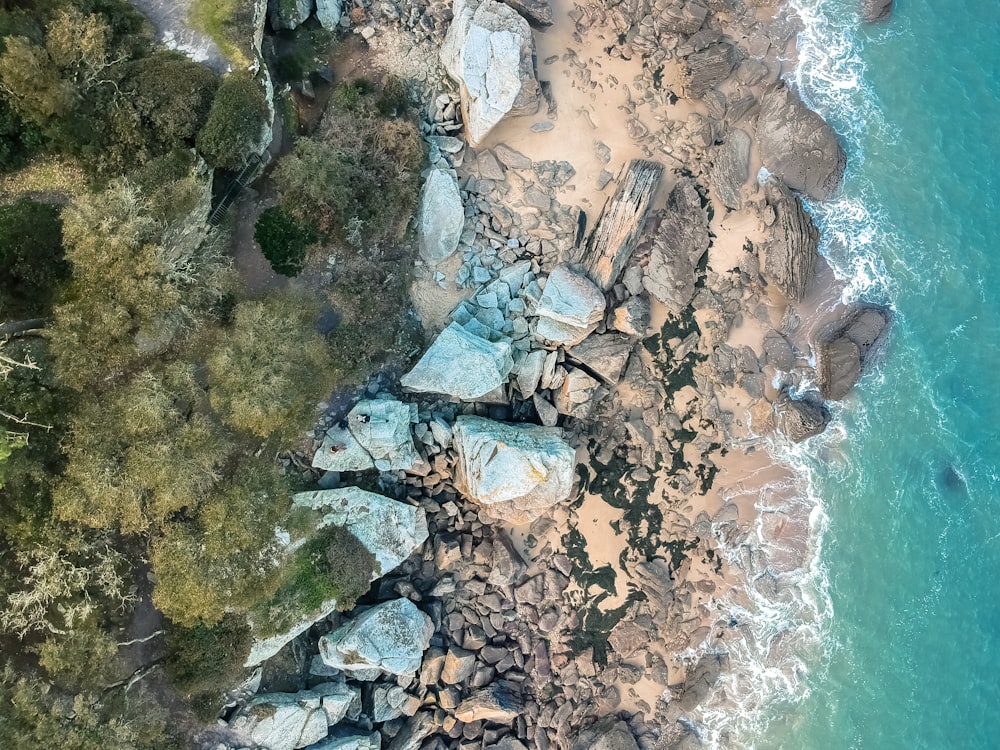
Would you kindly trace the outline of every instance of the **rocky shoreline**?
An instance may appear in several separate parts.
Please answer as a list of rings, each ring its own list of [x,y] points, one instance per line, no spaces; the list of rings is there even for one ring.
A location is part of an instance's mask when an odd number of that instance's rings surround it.
[[[843,174],[845,158],[835,133],[780,80],[794,27],[765,0],[598,0],[585,4],[464,0],[402,4],[381,0],[362,13],[343,16],[370,45],[373,65],[407,79],[425,102],[430,162],[417,223],[421,260],[413,290],[414,307],[434,341],[399,381],[385,373],[353,405],[326,409],[309,454],[292,457],[322,489],[295,500],[322,516],[316,523],[346,525],[383,564],[371,594],[345,616],[329,601],[249,661],[260,668],[227,715],[233,747],[313,748],[617,750],[699,747],[710,739],[697,711],[731,665],[730,645],[753,636],[720,602],[736,599],[749,580],[780,588],[774,565],[747,540],[757,512],[751,491],[732,501],[771,440],[804,440],[826,428],[825,400],[843,399],[877,350],[890,316],[873,305],[815,315],[823,267],[817,231],[801,201],[829,199]],[[806,561],[798,538],[788,568]]]

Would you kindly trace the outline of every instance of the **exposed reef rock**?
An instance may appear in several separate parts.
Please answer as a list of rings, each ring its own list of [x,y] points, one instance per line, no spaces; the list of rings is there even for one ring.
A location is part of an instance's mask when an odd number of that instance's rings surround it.
[[[680,180],[671,192],[667,204],[667,209],[654,236],[652,249],[643,284],[647,291],[665,305],[668,310],[676,315],[689,304],[694,295],[697,265],[710,246],[709,221],[695,182],[689,178]]]
[[[756,137],[762,161],[768,170],[782,179],[786,185],[813,200],[825,200],[831,197],[840,184],[846,164],[846,156],[833,130],[820,115],[806,107],[796,95],[782,83],[763,98],[756,130]]]
[[[816,352],[816,368],[821,396],[831,400],[840,400],[851,390],[860,377],[867,361],[872,353],[879,345],[890,323],[891,315],[887,309],[877,306],[863,306],[850,311],[844,318],[828,325],[817,335],[814,343]]]
[[[778,179],[770,177],[765,186],[767,205],[765,211],[773,212],[774,220],[770,228],[770,239],[766,247],[762,272],[766,279],[777,286],[788,300],[798,303],[804,299],[814,279],[818,257],[819,233],[808,213],[804,209],[799,198],[786,188]]]

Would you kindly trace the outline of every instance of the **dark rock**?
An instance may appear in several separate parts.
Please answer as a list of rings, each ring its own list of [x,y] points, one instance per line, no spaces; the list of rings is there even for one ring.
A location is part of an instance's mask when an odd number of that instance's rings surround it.
[[[614,716],[610,716],[603,719],[588,729],[580,733],[573,745],[573,750],[638,750],[638,745],[627,724]]]
[[[793,399],[785,392],[776,405],[778,427],[787,437],[796,443],[822,433],[825,429],[830,419],[830,415],[819,399],[807,397],[800,399]]]
[[[832,196],[840,184],[846,164],[846,156],[832,128],[816,113],[808,109],[796,94],[792,92],[782,83],[763,98],[756,131],[756,136],[762,161],[771,173],[780,177],[786,185],[814,200],[825,200]]]
[[[502,724],[510,724],[522,711],[524,706],[518,685],[510,681],[502,680],[475,692],[455,709],[455,718],[466,724],[477,721],[487,721]]]
[[[784,336],[774,331],[770,331],[764,336],[763,347],[767,363],[773,365],[776,369],[787,372],[791,370],[795,364],[795,355],[791,345]]]
[[[518,583],[523,576],[527,566],[511,540],[504,531],[497,530],[493,540],[492,559],[492,565],[488,580],[489,583],[495,586],[508,586]]]
[[[877,306],[863,306],[853,310],[840,320],[825,326],[816,337],[814,344],[817,356],[816,367],[820,392],[825,399],[841,400],[857,382],[868,359],[881,342],[891,319],[891,314],[887,309]]]
[[[389,744],[387,750],[418,750],[425,739],[438,729],[438,724],[432,712],[424,711],[416,714],[406,721],[401,730]]]
[[[667,202],[667,209],[654,236],[652,249],[643,284],[647,291],[665,305],[670,312],[677,314],[686,307],[694,296],[697,266],[710,244],[708,218],[694,179],[681,179],[672,190]]]
[[[440,681],[445,684],[455,685],[464,682],[476,671],[476,655],[472,652],[453,645],[444,660],[443,667],[440,676]]]
[[[877,22],[887,19],[890,15],[893,9],[893,0],[860,0],[860,13],[863,20],[867,22]]]
[[[530,24],[536,27],[546,27],[552,25],[553,21],[553,13],[549,0],[504,0],[505,3],[514,9],[524,17]]]
[[[735,48],[730,44],[722,42],[711,45],[700,51],[691,54],[681,60],[679,74],[683,96],[690,98],[700,98],[710,89],[728,78],[735,66],[737,59]]]
[[[819,233],[798,197],[790,192],[778,179],[768,178],[765,188],[767,204],[774,211],[775,220],[770,228],[770,239],[766,246],[765,257],[762,271],[766,279],[777,286],[788,300],[798,302],[803,300],[814,279],[818,257]]]
[[[632,349],[632,342],[628,337],[620,334],[593,334],[581,343],[568,350],[567,354],[570,358],[583,365],[610,385],[616,385],[619,381]]]
[[[731,209],[738,210],[742,204],[741,189],[749,175],[750,153],[751,140],[743,130],[738,129],[731,132],[723,145],[714,148],[710,173],[713,187],[722,203]]]

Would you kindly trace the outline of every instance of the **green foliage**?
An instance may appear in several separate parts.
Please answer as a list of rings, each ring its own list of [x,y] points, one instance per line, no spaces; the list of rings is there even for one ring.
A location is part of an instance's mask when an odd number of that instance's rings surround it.
[[[286,440],[293,439],[312,423],[317,402],[327,395],[335,383],[333,365],[325,340],[314,330],[319,311],[315,302],[305,297],[284,294],[270,297],[261,301],[245,301],[236,306],[231,324],[207,359],[212,406],[226,423],[235,429],[262,437],[275,434]]]
[[[35,126],[24,122],[17,112],[13,110],[5,99],[0,98],[0,172],[7,172],[24,166],[33,154],[40,148],[44,141],[41,131]]]
[[[64,258],[62,243],[62,224],[57,207],[23,198],[10,205],[0,206],[0,307],[9,315],[29,316],[47,314],[56,286],[69,276],[69,267]]]
[[[261,247],[263,253],[276,273],[290,277],[297,276],[303,268],[307,247],[318,240],[318,234],[311,227],[303,224],[279,207],[271,207],[262,212],[256,224],[254,237]]]
[[[234,63],[234,67],[248,67],[252,53],[250,48],[253,33],[254,5],[253,0],[193,0],[190,17],[192,23],[211,37],[225,54]]]
[[[243,167],[260,142],[262,131],[268,112],[263,87],[247,73],[237,72],[225,76],[214,97],[205,125],[197,136],[197,147],[208,163],[214,166],[236,171]]]
[[[246,671],[243,666],[249,651],[250,631],[244,615],[226,614],[215,626],[199,625],[188,628],[172,625],[168,627],[166,639],[168,653],[165,669],[172,682],[185,696],[203,718],[208,719],[218,710],[220,695],[240,682]]]
[[[99,688],[113,681],[115,676],[115,661],[118,653],[116,641],[107,633],[101,630],[92,619],[63,635],[48,635],[39,648],[39,662],[56,686],[72,690],[84,688]]]
[[[336,600],[336,608],[343,611],[353,609],[357,599],[369,591],[373,572],[379,567],[375,557],[355,536],[341,526],[330,525],[322,529],[296,551],[282,566],[283,573],[281,583],[273,599],[252,613],[256,634],[264,637],[284,631],[302,619],[303,615],[318,612],[325,602]]]

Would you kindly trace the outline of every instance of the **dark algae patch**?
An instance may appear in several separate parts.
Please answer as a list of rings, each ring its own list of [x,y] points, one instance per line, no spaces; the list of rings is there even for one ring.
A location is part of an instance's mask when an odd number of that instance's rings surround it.
[[[646,600],[646,596],[642,592],[632,591],[624,604],[619,607],[605,611],[599,609],[599,604],[606,595],[599,597],[590,603],[580,613],[580,629],[571,637],[569,644],[572,654],[579,654],[591,647],[595,663],[606,667],[608,659],[608,637],[611,631],[625,615],[634,602]]]

